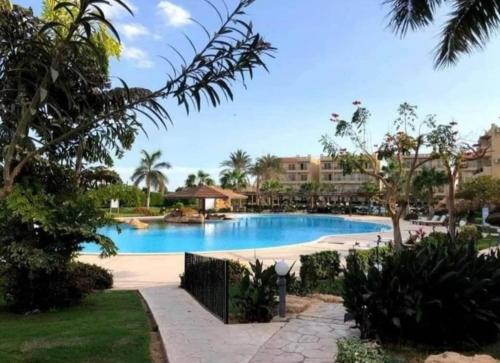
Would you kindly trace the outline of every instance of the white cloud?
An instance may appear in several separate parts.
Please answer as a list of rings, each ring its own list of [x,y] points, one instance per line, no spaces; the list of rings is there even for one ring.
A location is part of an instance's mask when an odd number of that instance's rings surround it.
[[[136,67],[141,68],[154,68],[154,62],[150,58],[149,54],[140,48],[123,46],[123,50],[121,55],[123,59],[126,59],[132,61]]]
[[[177,27],[183,26],[191,23],[191,16],[189,12],[180,6],[176,5],[169,1],[160,1],[158,5],[158,9],[160,10],[160,14],[166,19],[168,25],[172,26]]]
[[[140,24],[136,23],[126,23],[122,24],[118,24],[117,26],[121,33],[123,33],[127,38],[132,40],[139,37],[146,36],[150,34],[150,31],[144,26]]]
[[[113,19],[117,19],[122,18],[127,16],[131,16],[129,12],[121,5],[115,1],[111,1],[110,4],[99,4],[99,6],[104,13],[106,18]],[[129,8],[135,15],[138,10],[137,6],[136,6],[129,0],[122,0]]]

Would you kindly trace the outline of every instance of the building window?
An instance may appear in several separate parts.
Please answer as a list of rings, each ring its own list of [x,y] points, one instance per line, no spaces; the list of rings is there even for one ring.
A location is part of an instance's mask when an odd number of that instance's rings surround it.
[[[332,168],[332,164],[329,162],[323,164],[323,168],[326,170],[331,170]]]
[[[294,174],[289,174],[288,176],[288,180],[291,181],[295,181],[296,179],[296,175]]]
[[[303,163],[300,163],[300,170],[307,170],[307,164]]]
[[[308,177],[306,174],[303,174],[299,177],[301,177],[301,181],[307,181]]]
[[[327,176],[327,180],[330,181],[334,180],[333,179],[332,174],[328,174]]]
[[[288,164],[288,170],[295,170],[295,164]]]

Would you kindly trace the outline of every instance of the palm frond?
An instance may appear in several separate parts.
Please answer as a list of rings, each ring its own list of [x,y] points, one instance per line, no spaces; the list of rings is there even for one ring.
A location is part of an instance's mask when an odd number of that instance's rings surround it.
[[[388,15],[390,17],[389,26],[394,31],[402,36],[406,34],[409,29],[413,31],[426,26],[433,22],[436,8],[444,2],[444,0],[385,0],[384,3],[389,5],[391,9]]]
[[[436,50],[435,61],[436,67],[441,67],[456,64],[460,55],[471,53],[474,50],[483,48],[494,33],[500,24],[500,0],[455,0],[453,4],[453,9],[447,22],[442,31],[442,39]]]

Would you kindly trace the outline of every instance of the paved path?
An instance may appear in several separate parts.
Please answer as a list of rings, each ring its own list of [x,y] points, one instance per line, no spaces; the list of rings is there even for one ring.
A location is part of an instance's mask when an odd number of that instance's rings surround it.
[[[147,302],[157,322],[167,354],[169,363],[250,363],[298,362],[309,363],[332,362],[336,351],[336,340],[341,337],[351,336],[358,333],[343,322],[344,310],[343,305],[319,302],[287,323],[239,324],[225,325],[200,305],[185,291],[173,285],[155,287],[145,288],[140,290]]]
[[[284,325],[282,323],[225,325],[200,305],[187,293],[175,285],[146,288],[140,290],[147,302],[157,322],[167,354],[169,363],[247,363],[255,354],[260,347]]]
[[[288,323],[260,348],[256,355],[250,361],[250,363],[276,363],[280,362],[292,363],[296,362],[305,363],[330,363],[334,362],[336,354],[336,342],[339,338],[343,338],[357,335],[358,331],[354,329],[350,328],[349,324],[344,323],[344,315],[345,311],[342,305],[329,303],[319,303],[314,305],[303,313],[299,315]]]

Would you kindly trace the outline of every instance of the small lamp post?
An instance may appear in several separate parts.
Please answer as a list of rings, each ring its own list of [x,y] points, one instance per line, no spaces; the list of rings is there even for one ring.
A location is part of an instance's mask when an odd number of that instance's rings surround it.
[[[275,270],[278,276],[277,282],[279,289],[279,316],[282,318],[286,317],[286,276],[289,271],[289,267],[283,259],[275,264]]]

